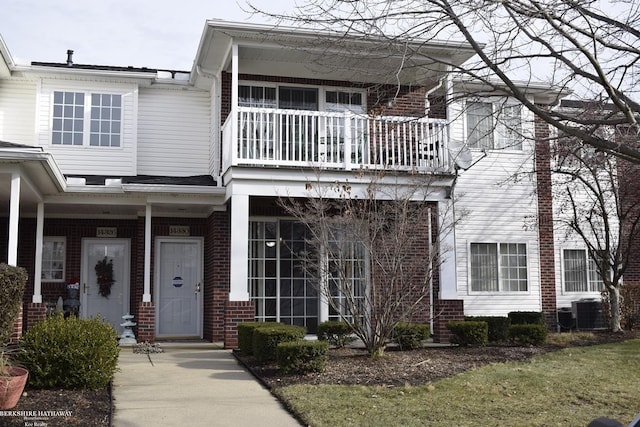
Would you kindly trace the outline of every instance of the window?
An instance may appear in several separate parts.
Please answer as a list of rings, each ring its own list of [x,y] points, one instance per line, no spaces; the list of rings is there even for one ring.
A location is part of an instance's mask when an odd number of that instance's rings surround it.
[[[467,118],[467,132],[468,146],[472,148],[487,149],[501,149],[506,148],[520,150],[522,149],[522,120],[521,118],[522,110],[520,105],[510,105],[496,104],[488,102],[468,102],[466,114]]]
[[[563,251],[564,281],[564,288],[566,292],[600,292],[604,286],[602,279],[597,270],[597,266],[593,259],[587,257],[587,250],[566,249]]]
[[[78,92],[54,92],[53,118],[52,143],[66,145],[83,145],[84,117],[84,93]]]
[[[59,281],[61,282],[65,280],[65,266],[66,244],[64,237],[44,237],[43,243],[42,264],[42,268],[41,279],[44,281]]]
[[[121,118],[121,96],[108,94],[91,94],[91,111],[90,146],[116,147],[120,146]]]
[[[277,108],[276,93],[276,89],[273,87],[251,86],[247,85],[240,85],[238,89],[239,91],[239,97],[238,102],[240,106],[259,108]]]
[[[92,94],[88,95],[82,92],[70,92],[54,91],[53,100],[52,145],[66,145],[81,146],[85,145],[105,147],[117,147],[121,146],[122,102],[122,96],[117,94]],[[88,134],[88,138],[83,137]]]
[[[470,250],[470,271],[471,291],[476,292],[523,292],[528,290],[527,256],[526,245],[521,243],[471,243]]]

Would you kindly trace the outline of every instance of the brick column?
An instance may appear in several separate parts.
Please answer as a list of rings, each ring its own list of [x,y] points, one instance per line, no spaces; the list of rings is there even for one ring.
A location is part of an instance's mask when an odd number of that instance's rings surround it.
[[[540,267],[541,305],[548,326],[551,330],[555,330],[557,323],[556,286],[555,271],[555,254],[553,220],[553,198],[552,193],[549,136],[549,126],[540,119],[536,117],[535,122],[535,135],[536,139],[535,152],[535,164],[537,189],[539,246]]]
[[[238,323],[255,320],[255,308],[252,301],[226,301],[225,306],[224,344],[225,349],[234,349],[238,347],[237,326]]]
[[[24,329],[29,329],[38,322],[42,321],[46,319],[46,305],[43,303],[29,303],[27,306],[26,320],[26,324],[24,325]]]
[[[138,317],[132,320],[137,323],[136,329],[137,327],[136,340],[139,342],[154,342],[155,336],[155,307],[153,302],[140,302],[138,306]]]
[[[16,321],[14,322],[12,334],[11,335],[9,341],[12,344],[17,343],[21,336],[22,336],[23,326],[23,307],[21,304],[19,311]]]
[[[434,342],[442,343],[450,341],[451,334],[450,333],[446,326],[449,321],[453,321],[464,320],[464,300],[437,300],[434,302],[435,308],[434,331],[432,331]]]

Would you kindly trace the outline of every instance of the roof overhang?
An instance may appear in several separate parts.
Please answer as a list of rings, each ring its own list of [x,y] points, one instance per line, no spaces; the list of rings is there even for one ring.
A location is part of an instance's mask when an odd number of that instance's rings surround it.
[[[459,65],[474,55],[473,51],[465,42],[439,41],[434,40],[424,41],[416,40],[409,43],[373,37],[354,37],[338,33],[278,26],[254,25],[214,20],[210,20],[206,23],[191,73],[196,79],[231,70],[232,46],[237,44],[239,73],[370,83],[386,84],[427,85],[439,81],[448,65]]]
[[[521,81],[514,81],[514,83],[524,94],[532,99],[535,103],[545,105],[554,105],[559,104],[560,100],[571,94],[569,90],[565,88],[557,88],[543,82]],[[512,90],[506,86],[504,82],[496,79],[491,80],[455,79],[453,83],[454,90],[467,94],[471,93],[480,97],[501,96],[512,96]]]
[[[7,78],[11,75],[11,71],[15,64],[7,47],[0,34],[0,78]]]

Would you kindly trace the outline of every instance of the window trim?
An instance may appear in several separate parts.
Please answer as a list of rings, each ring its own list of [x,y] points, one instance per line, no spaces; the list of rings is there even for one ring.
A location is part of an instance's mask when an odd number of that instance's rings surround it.
[[[367,110],[367,91],[364,89],[354,87],[334,86],[321,85],[301,84],[282,82],[259,81],[247,80],[240,80],[237,86],[257,86],[275,88],[276,92],[276,105],[279,105],[279,91],[280,87],[289,87],[293,88],[297,87],[302,88],[312,88],[318,90],[318,112],[329,112],[326,108],[326,92],[338,92],[359,93],[362,98],[362,108],[365,113]]]
[[[592,282],[590,274],[591,269],[590,264],[594,262],[587,254],[587,249],[583,247],[569,246],[561,247],[560,254],[561,257],[560,262],[561,286],[562,286],[561,291],[563,295],[587,295],[585,294],[594,295],[600,295],[601,291],[598,290],[594,291],[591,290],[591,284]],[[586,270],[585,272],[587,291],[579,291],[567,290],[566,285],[566,279],[565,274],[566,270],[565,265],[565,251],[579,251],[583,252],[586,263]]]
[[[43,249],[41,271],[41,281],[48,283],[64,283],[66,280],[66,250],[67,252],[66,237],[64,236],[43,236]],[[62,276],[60,279],[46,278],[44,277],[45,273],[45,261],[44,257],[45,245],[50,242],[53,243],[62,243],[64,249],[62,255]],[[48,271],[51,272],[51,270]]]
[[[489,97],[487,98],[469,98],[464,101],[463,106],[463,130],[464,140],[470,150],[483,151],[507,151],[513,153],[521,153],[525,152],[525,139],[524,134],[526,130],[525,128],[524,109],[521,103],[519,103],[512,99],[505,100]],[[490,104],[492,109],[491,122],[492,120],[492,147],[471,146],[469,142],[469,128],[468,105],[471,103]],[[499,132],[501,127],[508,129],[499,120],[496,124],[496,112],[500,108],[520,107],[520,134],[518,144],[512,144],[502,147],[498,147],[498,144],[501,140]],[[513,148],[517,146],[520,148]]]
[[[50,106],[49,121],[48,142],[49,146],[58,149],[95,149],[118,150],[124,150],[125,141],[125,127],[126,123],[125,114],[125,101],[126,93],[115,91],[106,91],[68,88],[55,88],[50,91]],[[82,145],[54,143],[53,138],[54,129],[53,128],[54,119],[55,93],[60,92],[64,94],[69,92],[76,93],[82,93],[84,96],[82,132]],[[91,145],[92,100],[92,95],[101,95],[120,96],[120,121],[119,146],[113,146]]]
[[[493,241],[479,241],[467,241],[467,295],[484,296],[517,296],[530,295],[532,292],[530,252],[530,243],[526,241],[515,241],[511,240]],[[484,291],[472,290],[471,244],[493,244],[497,246],[498,291]],[[525,246],[526,256],[527,289],[524,291],[503,290],[503,282],[501,268],[501,256],[499,248],[501,244],[521,244]]]

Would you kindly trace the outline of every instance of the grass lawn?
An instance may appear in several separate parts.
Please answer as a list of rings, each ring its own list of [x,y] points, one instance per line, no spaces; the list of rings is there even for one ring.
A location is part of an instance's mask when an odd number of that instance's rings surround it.
[[[278,394],[309,426],[526,426],[585,426],[594,418],[605,416],[616,419],[626,425],[631,422],[640,411],[640,339],[627,342],[586,347],[572,347],[533,358],[525,362],[495,364],[472,370],[453,377],[417,387],[322,386],[296,385],[277,389]]]

